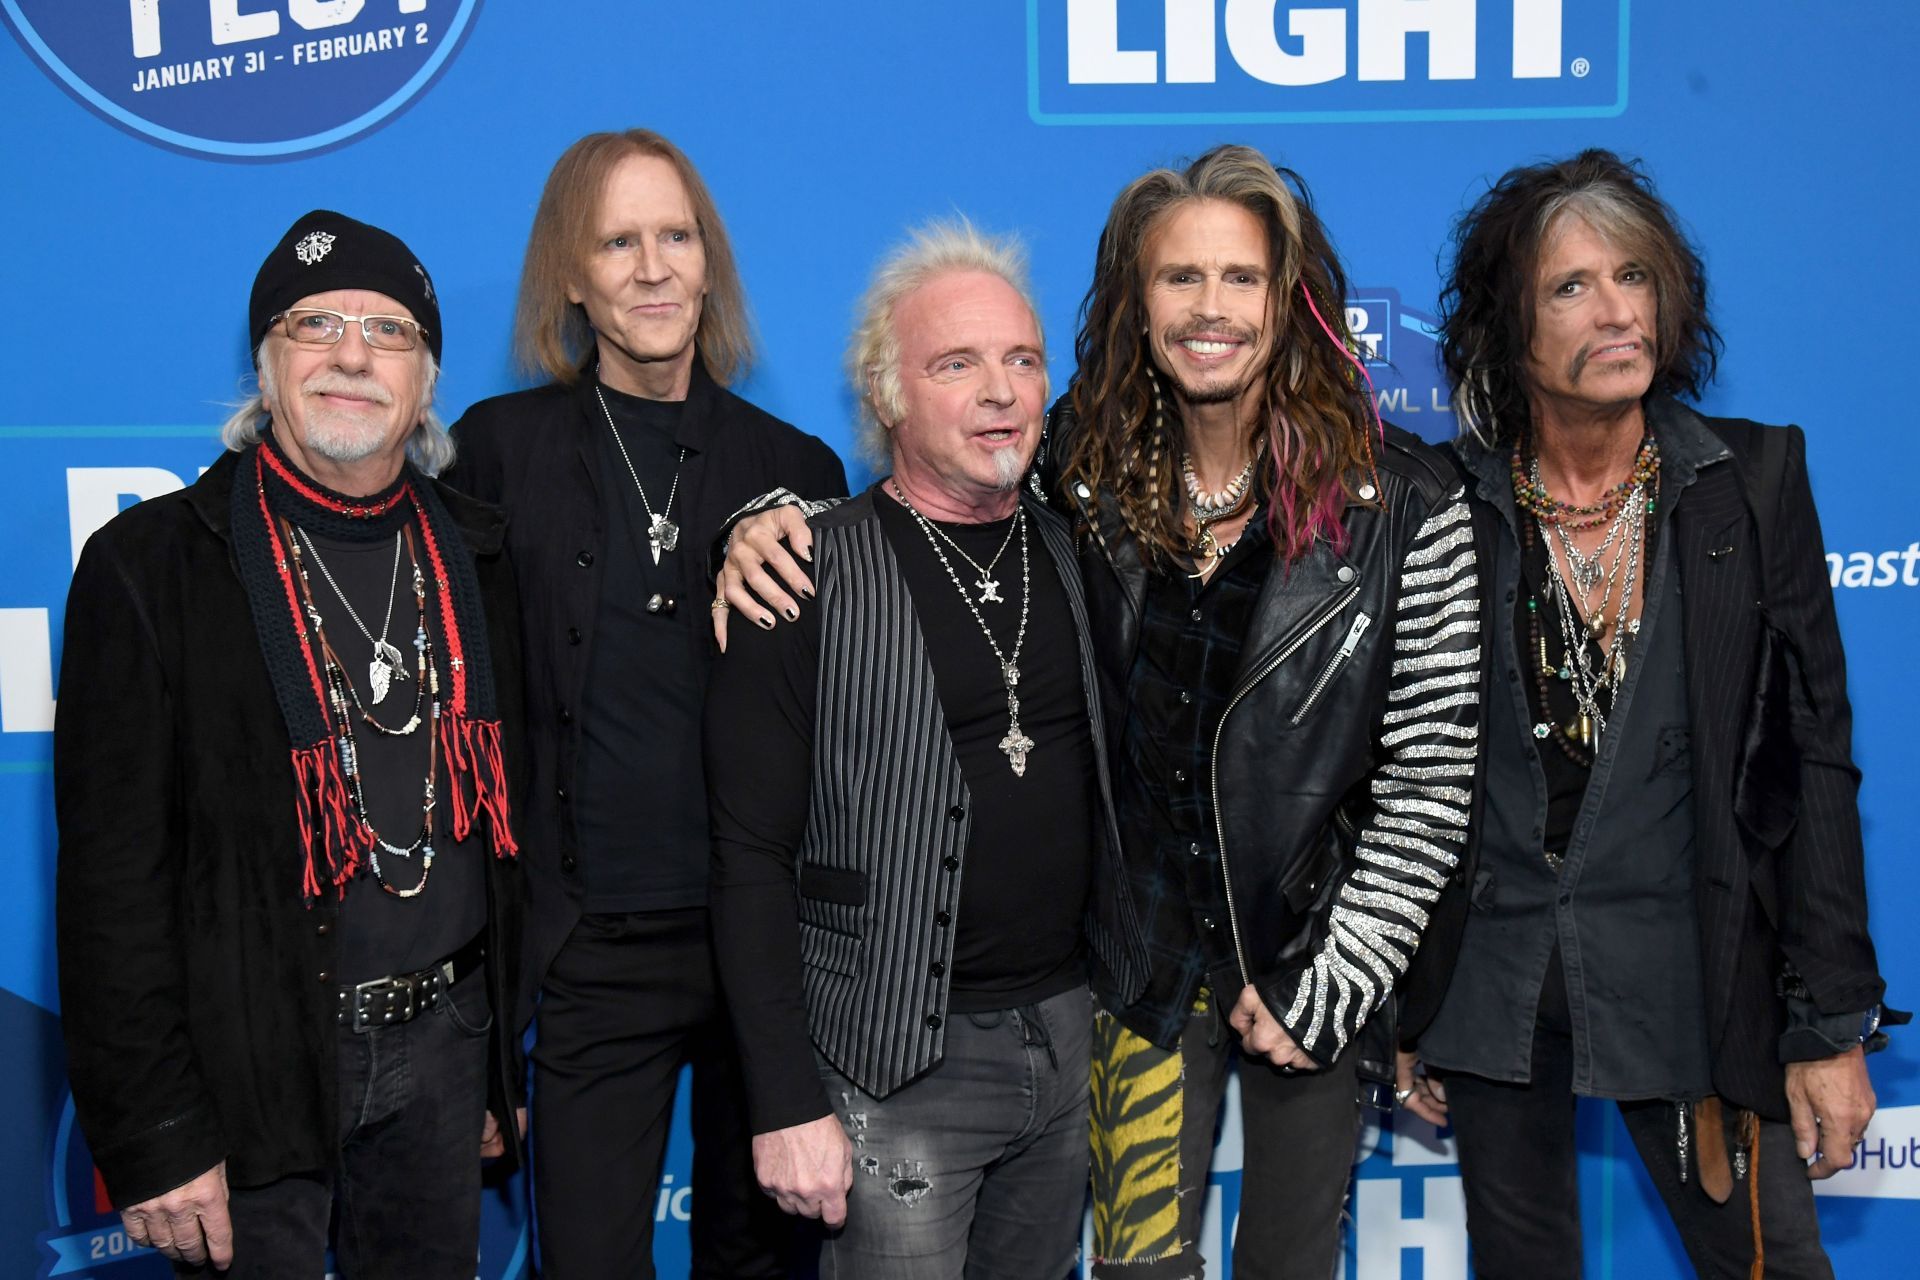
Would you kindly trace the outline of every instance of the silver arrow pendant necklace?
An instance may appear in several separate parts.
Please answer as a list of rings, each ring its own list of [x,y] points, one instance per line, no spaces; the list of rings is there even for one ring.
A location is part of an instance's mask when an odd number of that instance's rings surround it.
[[[401,651],[387,639],[397,588],[397,575],[401,549],[402,533],[396,531],[393,568],[386,613],[380,635],[376,638],[359,616],[331,574],[310,535],[303,529],[296,529],[315,563],[361,633],[372,646],[373,656],[369,666],[369,686],[372,702],[377,705],[387,694],[394,680],[406,681],[409,677]]]
[[[669,517],[676,494],[680,468],[686,456],[686,448],[680,449],[668,498],[658,514],[654,511],[610,412],[601,387],[597,384],[595,389],[597,398],[615,442],[638,492],[648,519],[648,539],[653,562],[659,564],[663,551],[670,552],[676,548],[680,529]]]

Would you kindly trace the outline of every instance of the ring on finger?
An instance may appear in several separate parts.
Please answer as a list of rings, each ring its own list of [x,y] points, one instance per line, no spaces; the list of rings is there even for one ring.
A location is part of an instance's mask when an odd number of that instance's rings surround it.
[[[716,613],[721,613],[727,611],[730,607],[728,601],[722,596],[714,598],[709,607],[711,612]]]
[[[1415,1090],[1411,1087],[1404,1089],[1396,1089],[1393,1094],[1396,1108],[1404,1106],[1413,1094]]]

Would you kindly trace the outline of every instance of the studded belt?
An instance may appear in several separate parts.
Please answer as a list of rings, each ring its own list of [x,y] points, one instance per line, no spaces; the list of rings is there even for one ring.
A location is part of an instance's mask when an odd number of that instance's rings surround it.
[[[485,959],[485,936],[483,932],[440,962],[419,971],[393,975],[338,988],[337,1023],[358,1033],[401,1024],[435,1008],[453,985],[483,966]]]

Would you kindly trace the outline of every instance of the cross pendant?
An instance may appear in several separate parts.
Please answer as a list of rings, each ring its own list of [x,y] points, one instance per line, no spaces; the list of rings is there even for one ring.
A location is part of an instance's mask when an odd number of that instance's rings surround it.
[[[975,584],[981,595],[981,602],[1004,602],[1004,598],[1000,592],[1000,585],[998,581],[984,576]]]
[[[1017,721],[1011,721],[1009,731],[997,746],[1008,756],[1013,771],[1018,778],[1024,775],[1028,755],[1036,744],[1022,732]]]

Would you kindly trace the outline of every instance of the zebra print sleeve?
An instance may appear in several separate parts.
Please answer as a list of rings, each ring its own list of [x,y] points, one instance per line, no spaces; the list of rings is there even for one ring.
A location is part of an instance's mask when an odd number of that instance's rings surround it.
[[[1423,523],[1401,565],[1386,697],[1374,725],[1379,761],[1369,779],[1367,800],[1355,815],[1356,847],[1343,867],[1319,946],[1296,980],[1283,978],[1277,991],[1282,1001],[1294,985],[1282,1023],[1301,1048],[1319,1063],[1331,1063],[1408,970],[1437,899],[1464,851],[1478,738],[1480,638],[1479,587],[1472,530],[1463,490],[1458,490]]]

